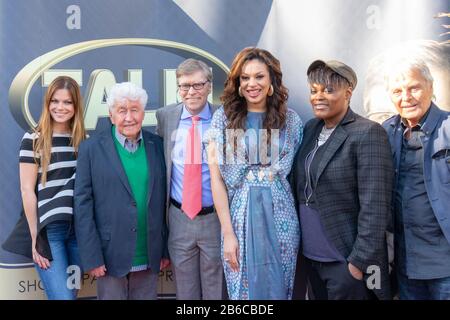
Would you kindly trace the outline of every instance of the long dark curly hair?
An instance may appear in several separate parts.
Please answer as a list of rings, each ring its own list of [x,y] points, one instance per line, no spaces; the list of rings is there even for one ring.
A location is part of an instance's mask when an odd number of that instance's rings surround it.
[[[239,96],[240,77],[244,64],[249,61],[256,59],[267,65],[273,89],[273,96],[267,96],[266,105],[267,106],[266,115],[263,125],[263,129],[267,129],[268,137],[270,142],[270,129],[283,129],[286,123],[287,111],[288,89],[282,84],[282,73],[279,60],[266,50],[253,47],[247,47],[237,54],[232,64],[231,69],[225,84],[224,92],[221,98],[224,108],[224,112],[228,120],[227,129],[245,129],[245,122],[247,114],[247,104],[244,97]]]

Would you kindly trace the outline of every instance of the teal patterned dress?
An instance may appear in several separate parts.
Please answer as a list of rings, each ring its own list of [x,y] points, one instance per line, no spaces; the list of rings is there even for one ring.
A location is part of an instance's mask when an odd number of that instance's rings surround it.
[[[228,193],[232,226],[239,243],[239,272],[233,272],[227,263],[223,262],[229,297],[234,300],[277,299],[291,299],[293,289],[297,255],[300,242],[300,227],[292,193],[287,178],[292,166],[294,156],[302,140],[303,128],[301,118],[292,110],[288,108],[286,126],[278,132],[272,131],[272,141],[279,141],[266,149],[260,149],[258,142],[262,140],[259,135],[265,114],[249,112],[247,116],[245,133],[237,136],[236,143],[224,143],[229,140],[230,132],[226,130],[227,120],[222,107],[214,113],[210,129],[204,136],[204,144],[215,141],[218,147],[219,168]],[[223,257],[223,236],[222,238],[222,259]]]

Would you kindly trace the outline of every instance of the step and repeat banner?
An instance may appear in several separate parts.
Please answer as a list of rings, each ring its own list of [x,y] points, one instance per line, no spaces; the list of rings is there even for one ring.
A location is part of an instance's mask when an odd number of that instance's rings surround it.
[[[201,59],[211,67],[214,75],[212,101],[218,104],[230,63],[236,53],[248,46],[257,46],[269,50],[281,61],[285,84],[289,89],[289,106],[297,111],[305,122],[312,117],[308,99],[309,91],[306,80],[306,68],[315,59],[337,59],[349,64],[357,72],[359,81],[352,99],[352,109],[379,122],[394,112],[384,90],[381,72],[384,62],[393,52],[407,50],[428,60],[435,79],[435,96],[439,106],[450,109],[449,87],[450,79],[449,37],[445,26],[450,24],[448,0],[325,0],[303,1],[271,0],[0,0],[0,206],[0,244],[6,239],[19,217],[21,209],[18,170],[19,145],[24,132],[35,125],[39,117],[46,87],[58,75],[70,75],[80,84],[84,99],[86,128],[92,133],[107,115],[106,96],[109,89],[116,82],[130,81],[143,86],[149,95],[144,124],[152,130],[156,122],[154,110],[165,105],[178,101],[175,70],[179,63],[189,57]],[[42,286],[31,262],[26,258],[0,250],[0,299],[46,299]],[[161,298],[173,297],[175,291],[172,270],[161,271],[159,293]],[[95,298],[95,280],[85,275],[82,282],[81,298]]]

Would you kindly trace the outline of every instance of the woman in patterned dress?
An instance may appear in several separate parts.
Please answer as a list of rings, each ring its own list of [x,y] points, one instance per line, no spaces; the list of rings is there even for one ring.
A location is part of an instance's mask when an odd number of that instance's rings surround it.
[[[211,127],[204,139],[207,148],[214,202],[221,223],[222,235],[222,256],[229,297],[234,300],[261,299],[292,299],[292,293],[297,255],[300,239],[299,223],[290,187],[286,177],[290,171],[294,155],[302,139],[302,122],[298,115],[287,107],[288,92],[282,82],[282,74],[279,61],[268,51],[256,48],[245,48],[235,57],[227,80],[222,98],[223,106],[214,114]]]

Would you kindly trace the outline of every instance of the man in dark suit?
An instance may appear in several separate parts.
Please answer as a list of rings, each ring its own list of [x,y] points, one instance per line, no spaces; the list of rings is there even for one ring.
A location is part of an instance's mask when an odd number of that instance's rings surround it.
[[[92,276],[97,277],[97,289],[98,299],[156,299],[158,272],[169,264],[167,249],[167,232],[165,223],[166,179],[162,138],[141,129],[147,97],[145,90],[129,82],[114,85],[110,91],[107,102],[110,112],[110,118],[113,125],[84,142],[79,149],[74,196],[75,202],[75,227],[83,268]]]
[[[354,113],[349,106],[352,94],[357,82],[356,74],[350,67],[338,61],[325,61],[317,60],[310,65],[307,73],[311,92],[310,99],[315,117],[305,125],[303,142],[294,162],[291,176],[300,214],[302,240],[303,268],[308,268],[308,276],[312,289],[309,295],[317,299],[370,299],[375,294],[381,299],[390,299],[390,291],[386,240],[385,235],[388,224],[392,187],[393,167],[387,137],[381,126]]]
[[[223,295],[224,278],[220,252],[220,240],[221,234],[220,223],[213,204],[209,169],[206,160],[206,154],[201,142],[201,137],[209,128],[213,114],[219,106],[211,104],[207,101],[208,95],[211,91],[212,74],[210,69],[204,62],[193,59],[187,59],[178,66],[176,73],[179,91],[183,103],[166,106],[156,111],[157,123],[157,133],[164,138],[164,147],[167,171],[168,205],[168,219],[169,233],[168,246],[175,277],[177,299],[187,299],[191,300],[204,299],[222,299]]]

